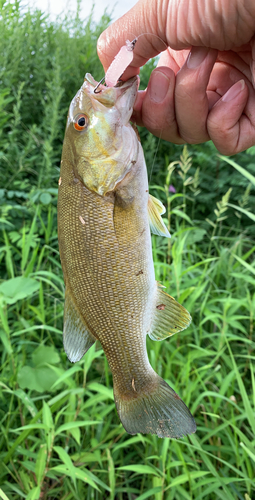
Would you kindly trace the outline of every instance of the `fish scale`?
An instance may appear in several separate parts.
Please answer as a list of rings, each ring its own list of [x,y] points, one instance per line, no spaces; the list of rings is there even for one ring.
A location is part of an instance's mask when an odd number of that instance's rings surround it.
[[[65,202],[64,191],[71,182],[61,170],[62,183],[59,207],[59,232],[63,231],[61,221],[63,221],[64,232],[68,233],[68,240],[65,236],[66,255],[62,259],[70,269],[69,285],[72,292],[78,299],[78,305],[97,338],[99,338],[106,354],[112,371],[120,378],[119,374],[123,372],[131,374],[144,372],[143,359],[148,367],[145,335],[142,335],[144,320],[143,315],[146,302],[141,294],[146,294],[146,287],[150,292],[150,283],[146,283],[146,273],[136,276],[136,271],[145,267],[146,258],[135,240],[131,247],[126,243],[126,239],[122,242],[118,229],[113,227],[113,214],[114,206],[110,201],[108,205],[97,194],[86,196],[87,191],[80,182],[73,186],[74,192],[72,196],[68,195],[69,203]],[[141,246],[147,248],[145,239],[149,237],[149,222],[144,233],[144,223],[141,223]],[[76,206],[81,207],[80,199],[82,201],[82,209],[81,216],[85,222],[84,226],[80,221],[72,199],[76,199]],[[124,353],[126,359],[125,368],[122,359],[122,349],[123,343],[127,348]],[[112,356],[111,347],[113,339],[115,344],[114,356]],[[132,311],[134,318],[127,314],[127,309]],[[122,210],[118,210],[124,218],[127,214]],[[133,344],[134,336],[140,341]],[[150,252],[146,260],[152,260]],[[124,248],[123,252],[118,251],[120,247]],[[135,280],[139,286],[134,286]],[[121,219],[118,226],[122,226]],[[133,210],[135,216],[137,211]]]
[[[163,292],[155,281],[151,244],[150,225],[157,234],[170,236],[160,216],[164,209],[163,204],[149,195],[147,173],[143,152],[136,133],[129,122],[139,81],[135,78],[118,88],[101,89],[102,95],[93,93],[93,78],[86,74],[85,82],[71,104],[68,117],[61,164],[58,204],[58,229],[60,253],[66,288],[66,299],[64,315],[64,345],[70,361],[78,361],[96,340],[100,341],[113,375],[114,395],[117,410],[124,427],[130,434],[151,432],[160,436],[178,437],[195,431],[194,419],[181,399],[151,367],[146,350],[146,334],[155,340],[160,340],[187,327],[191,319],[188,312],[171,297]],[[75,125],[81,115],[84,131],[79,124],[77,131]],[[109,142],[109,132],[112,138]]]

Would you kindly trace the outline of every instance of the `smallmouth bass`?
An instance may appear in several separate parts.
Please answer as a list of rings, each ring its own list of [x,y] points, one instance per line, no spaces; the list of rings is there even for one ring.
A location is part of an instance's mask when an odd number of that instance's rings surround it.
[[[65,351],[71,362],[79,361],[96,340],[100,341],[113,375],[114,397],[119,417],[126,431],[131,434],[142,433],[156,434],[160,437],[178,438],[196,431],[196,424],[188,408],[173,390],[152,368],[149,362],[146,347],[146,334],[154,340],[161,340],[186,328],[192,319],[186,309],[165,293],[155,279],[152,255],[150,227],[153,233],[170,236],[161,217],[165,210],[161,202],[149,195],[147,173],[143,152],[137,133],[129,122],[140,81],[136,76],[118,87],[108,88],[100,84],[98,93],[93,93],[97,83],[90,74],[86,74],[84,83],[72,101],[69,110],[62,154],[58,202],[58,229],[60,253],[66,289],[65,298],[63,337]]]

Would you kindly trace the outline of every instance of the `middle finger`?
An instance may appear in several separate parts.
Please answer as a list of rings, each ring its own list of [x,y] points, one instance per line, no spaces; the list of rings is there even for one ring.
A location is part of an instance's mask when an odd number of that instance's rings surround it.
[[[211,73],[217,57],[217,50],[200,47],[193,47],[185,63],[176,75],[175,100],[175,109],[176,119],[179,129],[180,136],[188,143],[200,143],[209,140],[209,137],[206,125],[209,107],[208,103],[207,88]]]

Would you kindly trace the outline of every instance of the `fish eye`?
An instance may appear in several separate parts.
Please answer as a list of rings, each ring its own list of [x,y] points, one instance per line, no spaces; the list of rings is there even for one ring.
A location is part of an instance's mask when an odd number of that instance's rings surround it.
[[[73,123],[74,127],[77,131],[81,131],[85,129],[87,127],[88,123],[88,117],[84,114],[79,114],[74,118],[74,122]]]

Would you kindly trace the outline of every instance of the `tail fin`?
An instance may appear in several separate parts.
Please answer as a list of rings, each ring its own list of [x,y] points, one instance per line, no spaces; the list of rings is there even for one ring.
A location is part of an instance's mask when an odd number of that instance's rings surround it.
[[[119,395],[115,394],[115,402],[120,419],[126,431],[130,434],[143,433],[157,434],[160,437],[164,437],[179,438],[188,434],[193,434],[196,430],[196,425],[194,419],[189,410],[184,403],[175,392],[162,378],[157,375],[157,386],[153,385],[153,390],[139,394],[135,392],[134,386],[134,398],[123,398]]]

